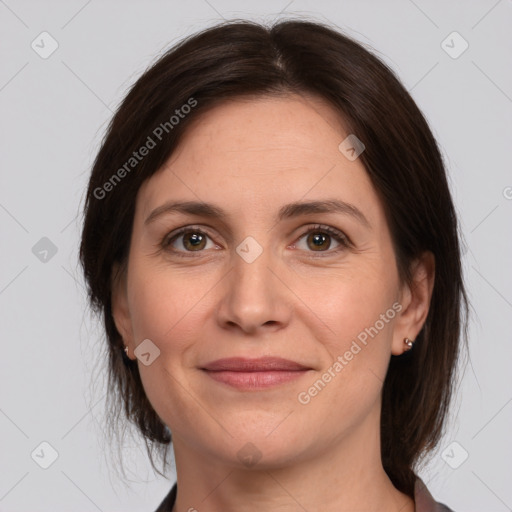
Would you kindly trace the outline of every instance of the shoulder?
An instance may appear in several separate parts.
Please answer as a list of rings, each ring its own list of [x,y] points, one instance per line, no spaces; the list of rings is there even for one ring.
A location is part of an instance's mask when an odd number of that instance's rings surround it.
[[[435,501],[435,500],[422,480],[417,476],[415,483],[414,494],[415,508],[416,512],[455,512],[447,506],[441,503]]]
[[[175,483],[169,492],[161,503],[155,511],[156,512],[171,512],[173,506],[174,506],[176,498],[177,488],[177,484]]]

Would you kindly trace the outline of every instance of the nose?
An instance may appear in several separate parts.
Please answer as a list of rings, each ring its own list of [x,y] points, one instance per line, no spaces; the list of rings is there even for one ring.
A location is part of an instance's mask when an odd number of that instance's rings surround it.
[[[292,309],[291,299],[293,295],[284,283],[279,271],[278,262],[274,260],[270,250],[264,250],[254,261],[246,260],[234,251],[232,259],[233,263],[232,269],[222,282],[220,303],[217,309],[217,320],[222,328],[249,334],[278,331],[288,325]]]

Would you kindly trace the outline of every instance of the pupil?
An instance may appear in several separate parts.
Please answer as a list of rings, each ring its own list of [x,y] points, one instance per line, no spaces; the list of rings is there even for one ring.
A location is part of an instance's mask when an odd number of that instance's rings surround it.
[[[313,235],[313,242],[316,247],[322,247],[323,244],[325,244],[327,238],[326,235],[318,233],[317,233]]]
[[[189,237],[189,241],[193,246],[197,246],[201,244],[202,240],[202,235],[198,234],[193,234]]]

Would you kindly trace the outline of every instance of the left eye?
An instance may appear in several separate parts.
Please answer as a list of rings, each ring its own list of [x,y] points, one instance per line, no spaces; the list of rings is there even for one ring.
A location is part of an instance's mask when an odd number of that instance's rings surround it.
[[[312,250],[312,252],[325,252],[330,249],[332,240],[334,239],[338,245],[332,252],[340,249],[340,246],[345,249],[349,245],[346,236],[341,232],[327,226],[315,226],[308,229],[307,232],[302,235],[299,240],[301,240],[305,238],[306,248],[300,247],[298,249],[308,250]],[[299,245],[298,243],[293,245]]]

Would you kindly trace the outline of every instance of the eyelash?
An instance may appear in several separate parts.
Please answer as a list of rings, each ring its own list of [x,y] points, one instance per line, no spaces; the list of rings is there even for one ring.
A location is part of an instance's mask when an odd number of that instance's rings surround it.
[[[313,232],[318,233],[326,233],[335,239],[341,246],[333,250],[321,251],[307,251],[316,255],[312,257],[324,257],[322,253],[329,255],[339,252],[351,246],[352,244],[346,235],[342,232],[330,226],[317,224],[308,228],[297,240],[300,240],[304,237]],[[171,252],[179,257],[194,257],[194,252],[200,253],[204,251],[184,251],[169,249],[168,248],[174,241],[182,235],[189,233],[198,233],[211,238],[206,232],[199,228],[192,226],[188,226],[180,229],[171,236],[168,234],[164,237],[160,245],[162,249]]]

